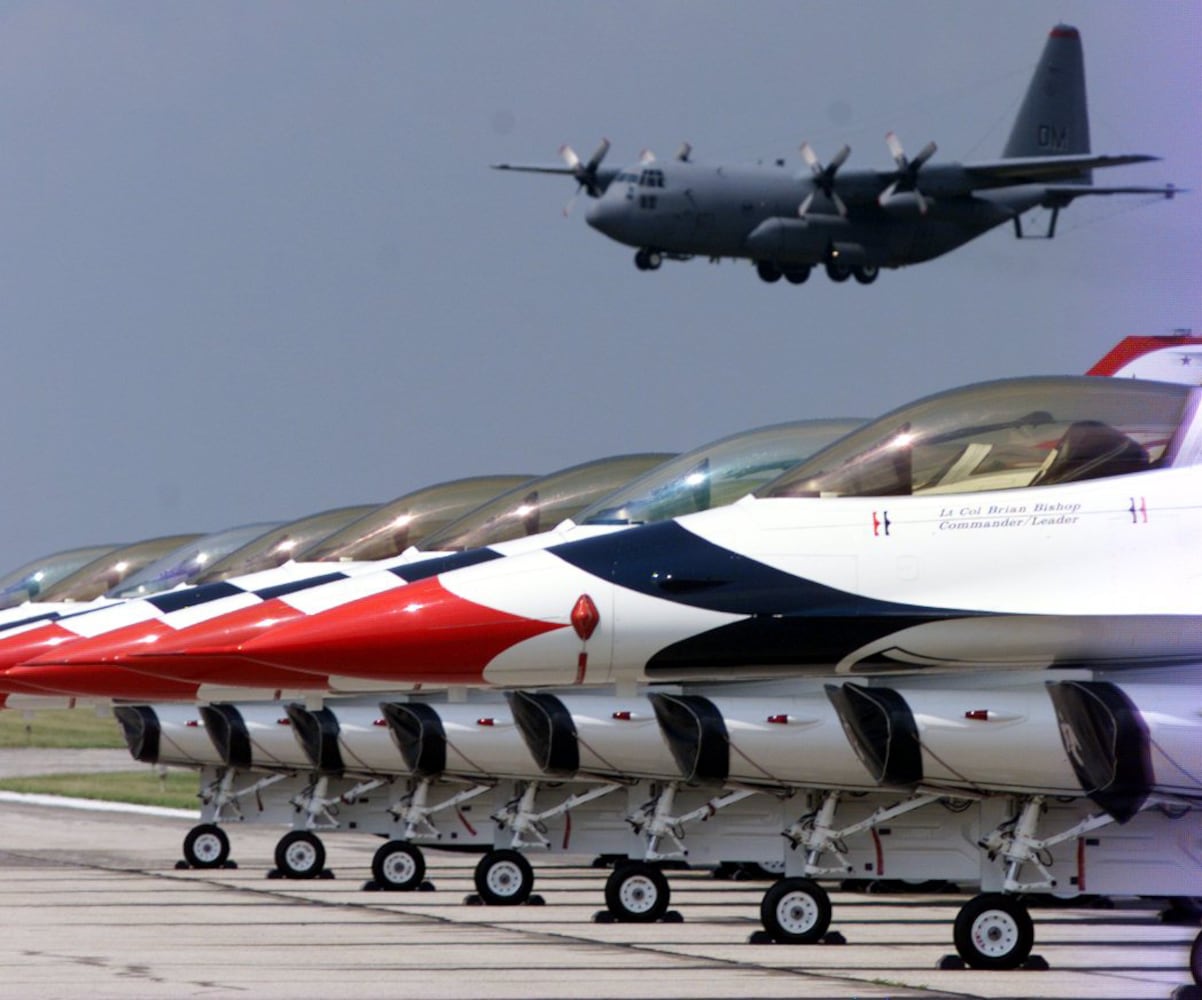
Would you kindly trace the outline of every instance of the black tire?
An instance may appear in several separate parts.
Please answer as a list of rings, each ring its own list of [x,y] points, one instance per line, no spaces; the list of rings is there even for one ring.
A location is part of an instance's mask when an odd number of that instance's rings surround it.
[[[1202,986],[1202,931],[1196,937],[1191,948],[1190,955],[1190,971],[1195,984]]]
[[[786,280],[793,285],[799,285],[805,283],[808,279],[812,270],[809,265],[804,265],[800,267],[787,269],[783,273]]]
[[[854,268],[852,272],[857,282],[863,285],[868,285],[873,283],[879,275],[879,268],[875,266],[866,265]]]
[[[1029,956],[1034,942],[1033,922],[1025,905],[1015,897],[997,893],[987,893],[976,896],[961,908],[955,920],[954,941],[957,952],[971,968],[1005,971],[1019,967]]]
[[[774,283],[780,280],[782,273],[780,267],[769,261],[758,261],[756,264],[756,271],[761,280],[768,283]]]
[[[780,880],[767,891],[762,899],[760,911],[762,925],[775,942],[785,944],[810,944],[820,941],[830,926],[832,908],[828,894],[812,880],[801,878],[785,878]]]
[[[663,260],[663,256],[659,251],[647,251],[646,257],[647,269],[651,271],[657,270],[661,267]]]
[[[184,859],[191,868],[200,869],[212,869],[222,867],[228,859],[230,851],[229,838],[220,827],[214,824],[201,824],[192,828],[185,837],[183,844]]]
[[[285,877],[295,879],[308,879],[318,877],[324,869],[325,859],[325,849],[320,839],[314,834],[308,831],[292,831],[282,837],[277,844],[274,857],[277,869]]]
[[[474,879],[477,891],[482,901],[489,905],[520,905],[530,897],[534,882],[533,869],[526,857],[517,851],[508,849],[489,851],[480,861],[475,870]]]
[[[637,270],[644,271],[648,270],[648,254],[646,250],[642,249],[635,252],[634,261]]]
[[[824,267],[830,280],[839,283],[846,282],[852,275],[852,268],[844,264],[837,261],[828,261]]]
[[[420,887],[425,875],[426,865],[422,851],[417,847],[405,841],[389,841],[381,846],[375,853],[372,862],[372,872],[374,881],[380,889],[390,891],[411,891]]]
[[[609,912],[620,922],[647,923],[658,921],[667,911],[670,900],[670,889],[667,879],[659,868],[645,862],[630,862],[618,866],[608,879],[605,888],[605,900]]]

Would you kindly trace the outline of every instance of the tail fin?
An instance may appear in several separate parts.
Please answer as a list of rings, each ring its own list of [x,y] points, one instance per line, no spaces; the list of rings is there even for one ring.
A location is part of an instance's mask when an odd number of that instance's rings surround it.
[[[1083,54],[1079,33],[1076,28],[1061,24],[1052,29],[1002,154],[1006,158],[1082,154],[1090,152],[1090,143]],[[1089,174],[1082,177],[1088,183]]]

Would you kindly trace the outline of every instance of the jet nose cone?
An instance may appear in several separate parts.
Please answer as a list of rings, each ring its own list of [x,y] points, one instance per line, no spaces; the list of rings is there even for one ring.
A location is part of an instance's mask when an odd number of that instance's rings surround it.
[[[282,667],[401,682],[448,683],[479,682],[489,661],[515,644],[564,625],[513,615],[462,598],[445,589],[436,577],[371,596],[277,627],[242,645],[242,656]]]

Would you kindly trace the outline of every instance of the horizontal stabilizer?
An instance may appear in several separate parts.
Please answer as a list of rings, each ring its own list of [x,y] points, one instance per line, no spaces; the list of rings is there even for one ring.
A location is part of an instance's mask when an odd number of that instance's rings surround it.
[[[967,164],[963,168],[974,188],[1008,186],[1026,183],[1042,183],[1077,177],[1090,170],[1157,161],[1159,157],[1146,154],[1081,154],[1061,156],[1014,158]]]

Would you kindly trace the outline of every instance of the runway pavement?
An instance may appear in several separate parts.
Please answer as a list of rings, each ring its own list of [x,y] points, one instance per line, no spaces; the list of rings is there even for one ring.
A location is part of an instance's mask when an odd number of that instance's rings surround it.
[[[938,970],[935,963],[951,949],[952,920],[965,897],[933,895],[866,896],[835,891],[833,925],[849,943],[805,946],[748,945],[766,883],[716,881],[706,872],[672,873],[672,904],[684,922],[646,925],[596,923],[605,873],[559,859],[535,860],[538,891],[547,905],[497,908],[464,905],[476,858],[429,851],[431,891],[400,894],[361,891],[378,839],[337,833],[323,837],[335,878],[298,882],[266,878],[279,828],[243,826],[229,828],[238,869],[213,871],[175,870],[188,818],[97,812],[11,801],[0,803],[0,997],[335,997],[488,998],[777,997],[1020,997],[1165,998],[1187,981],[1187,952],[1197,928],[1163,925],[1149,904],[1111,909],[1036,910],[1036,953],[1048,961],[1049,970],[995,973]]]

